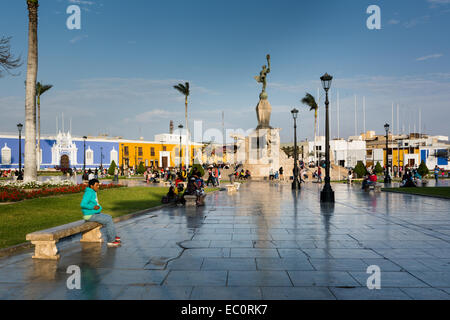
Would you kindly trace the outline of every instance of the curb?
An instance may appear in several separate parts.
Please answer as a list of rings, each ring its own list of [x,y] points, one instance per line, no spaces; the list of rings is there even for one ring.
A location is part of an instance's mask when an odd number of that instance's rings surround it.
[[[416,196],[420,196],[432,198],[442,199],[446,200],[450,200],[450,198],[442,196],[436,195],[428,195],[422,194],[410,193],[399,191],[387,190],[383,190],[383,187],[381,190],[384,192],[395,193],[409,195]]]
[[[174,204],[163,204],[158,206],[146,209],[136,212],[132,213],[122,216],[114,218],[113,221],[116,223],[128,220],[142,215],[162,209],[168,207],[172,206]],[[0,249],[0,258],[2,258],[16,254],[28,249],[32,248],[34,246],[29,242],[26,242],[19,244],[6,248]],[[206,194],[208,195],[216,193],[222,191],[219,189]],[[152,215],[149,217],[157,217],[157,215]]]

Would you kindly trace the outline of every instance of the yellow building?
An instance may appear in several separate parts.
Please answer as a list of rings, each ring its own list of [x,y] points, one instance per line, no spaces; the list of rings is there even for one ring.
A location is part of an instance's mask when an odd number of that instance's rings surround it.
[[[390,163],[392,160],[392,166],[402,167],[407,166],[412,167],[420,165],[420,151],[418,147],[404,147],[396,148],[393,146],[389,146],[388,156]],[[383,151],[384,160],[386,156],[386,148]]]
[[[169,143],[152,141],[132,140],[119,140],[119,166],[124,166],[124,168],[137,166],[142,162],[146,168],[169,168],[178,167],[180,164],[180,144],[170,141]],[[192,166],[194,159],[201,159],[201,144],[195,143],[190,143],[189,160],[189,166]],[[186,163],[185,158],[185,151],[186,145],[182,143],[181,146],[181,157],[183,167]]]

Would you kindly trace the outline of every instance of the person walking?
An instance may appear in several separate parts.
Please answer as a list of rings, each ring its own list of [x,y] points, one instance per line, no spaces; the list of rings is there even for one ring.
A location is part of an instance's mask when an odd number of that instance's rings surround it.
[[[106,230],[106,234],[107,242],[108,247],[117,247],[121,245],[121,239],[117,236],[113,220],[110,215],[101,213],[102,209],[98,201],[97,193],[100,185],[98,179],[91,179],[89,182],[84,194],[80,205],[82,210],[83,215],[83,219],[86,221],[98,222],[104,226]]]
[[[114,173],[114,181],[117,182],[119,181],[119,175],[118,177],[119,173],[119,169],[116,167],[115,166]]]
[[[434,173],[436,184],[436,185],[438,184],[439,174],[440,170],[438,166],[436,165],[434,169]]]
[[[284,179],[284,171],[283,167],[280,167],[278,171],[279,172],[280,180],[280,181],[284,181],[282,182],[286,181]]]
[[[320,165],[318,168],[317,175],[319,184],[320,183],[322,183],[322,173]]]

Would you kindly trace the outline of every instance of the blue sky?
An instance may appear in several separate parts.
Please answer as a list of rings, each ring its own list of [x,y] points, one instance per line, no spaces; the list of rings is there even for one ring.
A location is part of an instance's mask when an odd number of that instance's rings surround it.
[[[384,122],[391,122],[391,107],[393,102],[400,105],[400,125],[406,131],[419,130],[418,111],[422,108],[422,126],[424,131],[431,134],[450,135],[447,118],[450,104],[450,42],[445,40],[450,29],[450,0],[406,0],[386,1],[374,0],[310,1],[288,0],[193,1],[41,0],[39,11],[39,65],[38,80],[55,85],[42,99],[42,133],[55,133],[55,116],[64,113],[67,128],[71,117],[73,133],[78,135],[107,133],[128,138],[142,137],[151,140],[154,134],[168,131],[169,121],[184,123],[184,99],[171,86],[188,80],[191,85],[189,110],[190,128],[195,120],[204,120],[203,128],[221,128],[221,114],[225,111],[225,128],[248,130],[257,126],[255,109],[261,87],[253,78],[266,63],[265,56],[270,52],[272,69],[268,77],[268,92],[272,110],[271,126],[282,128],[281,139],[286,142],[293,140],[291,108],[301,109],[298,139],[313,137],[313,113],[299,103],[307,91],[316,96],[320,76],[326,72],[334,76],[330,97],[331,137],[337,136],[336,93],[340,93],[340,137],[354,135],[354,94],[357,98],[358,134],[363,128],[362,97],[366,96],[366,128],[382,133]],[[8,4],[0,13],[0,36],[12,36],[12,52],[25,58],[19,76],[6,75],[0,79],[0,132],[14,132],[16,123],[24,121],[24,81],[26,74],[27,36],[27,16],[26,1],[6,0]],[[66,8],[73,3],[81,7],[81,30],[68,30]],[[381,8],[381,30],[368,30],[366,8],[373,3]],[[324,132],[324,93],[321,89],[320,132]]]

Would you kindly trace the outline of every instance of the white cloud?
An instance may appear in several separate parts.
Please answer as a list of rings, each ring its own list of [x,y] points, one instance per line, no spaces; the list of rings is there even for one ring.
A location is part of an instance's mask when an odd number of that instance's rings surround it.
[[[77,36],[70,40],[69,42],[73,44],[82,40],[88,38],[88,35],[80,35],[82,36]]]
[[[439,58],[443,56],[443,54],[431,54],[433,55],[429,55],[417,58],[416,61],[423,61],[431,59],[435,59]]]
[[[92,1],[76,0],[69,0],[69,3],[76,4],[89,5],[93,5],[96,3]]]

